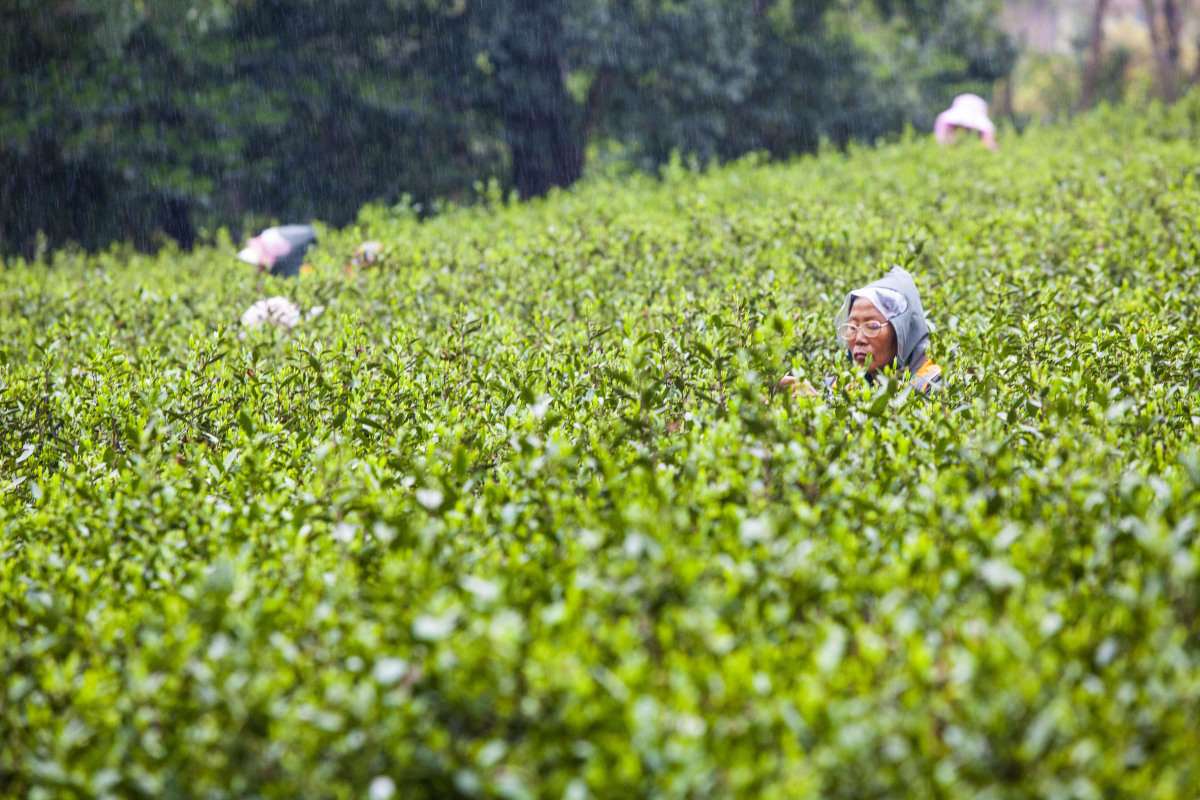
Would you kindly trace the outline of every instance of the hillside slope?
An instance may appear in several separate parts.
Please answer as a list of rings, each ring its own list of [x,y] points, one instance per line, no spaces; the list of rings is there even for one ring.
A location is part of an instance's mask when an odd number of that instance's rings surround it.
[[[739,163],[707,174],[600,180],[532,204],[453,211],[423,223],[385,209],[364,209],[358,229],[325,232],[309,275],[290,283],[256,277],[225,248],[147,257],[122,251],[0,271],[0,792],[15,797],[1004,797],[1192,797],[1200,788],[1195,742],[1200,704],[1198,382],[1197,103],[1192,101],[1140,120],[1117,110],[1003,139],[1001,152],[937,149],[925,139],[774,165]],[[841,296],[895,264],[910,266],[934,327],[932,354],[949,372],[945,392],[925,398],[891,382],[813,401],[772,394],[777,376],[846,374],[830,330]],[[313,316],[290,333],[238,330],[242,309],[267,294],[285,294]],[[367,236],[385,243],[382,266],[346,275],[343,257]]]

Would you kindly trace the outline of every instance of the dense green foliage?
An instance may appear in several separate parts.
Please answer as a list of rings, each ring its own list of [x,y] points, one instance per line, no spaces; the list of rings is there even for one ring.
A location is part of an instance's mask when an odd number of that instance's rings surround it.
[[[537,202],[456,210],[425,222],[381,208],[363,210],[357,227],[324,233],[311,275],[290,283],[256,276],[223,247],[147,257],[125,249],[8,268],[0,280],[0,792],[15,797],[629,798],[634,797],[1189,797],[1200,791],[1195,741],[1200,705],[1200,503],[1197,176],[1194,156],[1200,109],[1195,101],[1139,118],[1113,112],[1001,139],[1002,151],[940,150],[924,138],[770,166],[748,161],[696,175],[673,164],[661,178],[593,179]],[[843,373],[830,326],[841,295],[897,262],[910,264],[934,328],[932,353],[949,373],[945,392],[921,397],[894,380],[816,400],[772,394],[778,375]],[[272,292],[325,311],[290,333],[236,328],[242,308]],[[343,256],[366,235],[386,242],[382,267],[346,276]]]
[[[822,136],[836,143],[898,132],[906,121],[925,127],[958,90],[985,91],[1014,64],[1012,44],[997,28],[998,0],[934,0],[848,4],[830,0],[733,2],[722,0],[328,0],[54,0],[0,0],[0,211],[0,253],[35,257],[40,243],[54,249],[73,242],[93,251],[123,240],[151,250],[169,236],[186,248],[220,226],[256,227],[269,218],[344,226],[367,200],[400,201],[405,194],[428,211],[438,199],[470,200],[490,178],[528,198],[572,183],[582,175],[588,143],[618,142],[632,164],[654,168],[676,151],[705,162],[762,150],[778,156],[814,150]]]

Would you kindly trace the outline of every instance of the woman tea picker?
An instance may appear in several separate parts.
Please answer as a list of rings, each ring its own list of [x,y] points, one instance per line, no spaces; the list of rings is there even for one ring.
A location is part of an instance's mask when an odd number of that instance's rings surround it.
[[[941,145],[955,144],[959,129],[977,132],[984,147],[990,150],[998,150],[995,125],[988,116],[987,102],[977,95],[968,93],[956,96],[949,109],[937,115],[934,125],[934,135],[937,142]]]
[[[849,358],[865,370],[869,382],[880,370],[894,367],[897,372],[904,372],[917,390],[923,393],[942,386],[942,369],[927,358],[929,332],[921,302],[912,276],[902,268],[894,267],[882,279],[849,293],[836,319],[837,335]],[[808,394],[816,393],[810,384],[788,376],[780,381],[780,388],[791,386],[796,391]],[[833,379],[827,378],[825,384],[832,387]]]

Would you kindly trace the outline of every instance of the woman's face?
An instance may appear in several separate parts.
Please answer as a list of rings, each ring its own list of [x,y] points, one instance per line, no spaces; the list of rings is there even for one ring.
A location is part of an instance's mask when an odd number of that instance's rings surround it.
[[[855,363],[866,368],[871,374],[892,364],[897,354],[896,334],[892,325],[885,325],[874,338],[868,338],[863,326],[872,321],[883,324],[888,320],[869,299],[855,298],[846,322],[858,327],[858,331],[846,337],[845,342]]]

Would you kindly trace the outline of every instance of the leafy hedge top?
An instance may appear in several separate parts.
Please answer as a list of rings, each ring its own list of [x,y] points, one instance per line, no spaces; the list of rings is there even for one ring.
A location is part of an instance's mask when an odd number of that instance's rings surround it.
[[[601,179],[531,204],[460,210],[420,223],[398,210],[364,209],[358,228],[324,233],[311,275],[291,283],[260,278],[232,259],[233,248],[146,257],[122,251],[0,271],[0,665],[0,783],[15,795],[135,797],[583,797],[1188,796],[1200,786],[1194,748],[1200,683],[1196,511],[1199,506],[1195,222],[1200,211],[1193,146],[1200,101],[1140,118],[1110,110],[1066,126],[1001,137],[1002,152],[935,149],[926,139],[767,166],[748,161],[698,176],[674,166],[662,178]],[[916,274],[948,388],[930,399],[891,383],[814,401],[770,394],[778,375],[844,373],[829,330],[839,297],[897,262]],[[232,328],[250,302],[275,292],[326,311],[289,334]],[[344,256],[367,236],[385,242],[383,266],[346,277]]]

